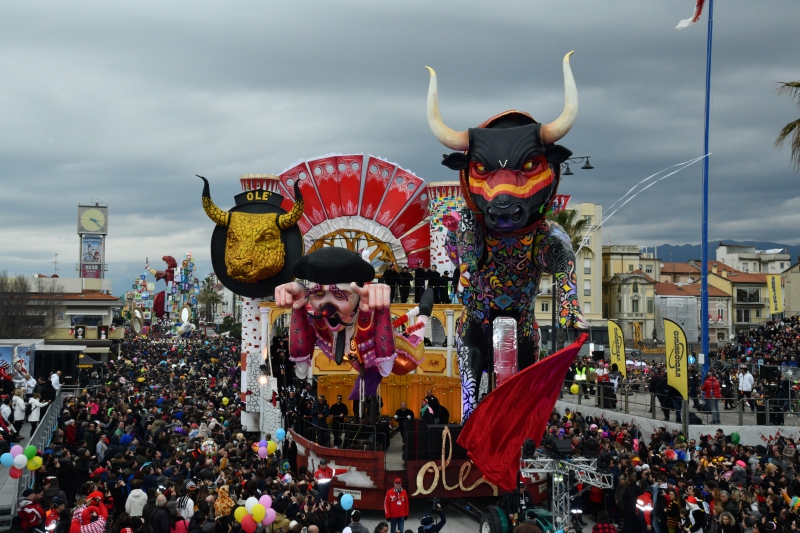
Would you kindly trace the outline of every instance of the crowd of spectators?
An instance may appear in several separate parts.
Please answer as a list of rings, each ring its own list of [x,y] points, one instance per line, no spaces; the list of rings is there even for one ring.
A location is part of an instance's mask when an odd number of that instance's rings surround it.
[[[345,529],[350,518],[338,502],[328,502],[327,485],[320,488],[312,473],[296,465],[297,446],[287,438],[274,455],[262,460],[257,454],[259,434],[241,426],[241,411],[248,392],[240,390],[240,339],[195,334],[190,338],[147,339],[130,337],[121,345],[121,355],[106,365],[104,383],[65,399],[51,444],[42,451],[43,465],[35,473],[33,488],[25,491],[11,531],[61,533],[228,533],[243,530],[234,517],[235,509],[252,496],[271,495],[277,519],[269,526],[259,525],[259,530],[275,533],[302,532],[336,533]]]
[[[675,533],[682,531],[697,533],[788,533],[800,528],[800,459],[794,439],[781,437],[753,446],[740,444],[738,432],[726,436],[722,429],[711,430],[697,441],[685,438],[681,431],[661,428],[646,436],[636,426],[604,417],[594,418],[567,410],[562,413],[554,410],[547,430],[550,437],[571,440],[574,455],[597,457],[598,467],[607,469],[613,477],[613,488],[605,489],[577,485],[572,492],[572,507],[597,522],[594,533],[612,533],[619,530],[628,533]]]

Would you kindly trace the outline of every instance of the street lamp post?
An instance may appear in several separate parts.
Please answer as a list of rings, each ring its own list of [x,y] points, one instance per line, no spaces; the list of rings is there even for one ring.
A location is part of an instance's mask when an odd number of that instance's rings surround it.
[[[556,298],[557,288],[555,284],[555,279],[553,279],[551,293],[552,297],[551,304],[551,328],[550,332],[551,342],[551,354],[556,352],[556,323],[557,325]],[[576,156],[571,158],[570,158],[561,163],[562,172],[562,176],[569,176],[574,175],[570,167],[570,163],[575,164],[584,163],[580,168],[583,170],[590,170],[595,168],[590,163],[590,156]]]

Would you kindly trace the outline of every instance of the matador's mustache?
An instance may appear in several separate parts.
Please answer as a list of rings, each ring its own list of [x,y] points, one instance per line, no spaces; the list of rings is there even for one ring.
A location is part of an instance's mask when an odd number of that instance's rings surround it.
[[[347,327],[351,326],[356,322],[354,321],[348,323],[341,318],[336,307],[329,303],[326,303],[323,307],[320,315],[309,314],[312,319],[327,319],[330,326],[335,327],[341,324]]]

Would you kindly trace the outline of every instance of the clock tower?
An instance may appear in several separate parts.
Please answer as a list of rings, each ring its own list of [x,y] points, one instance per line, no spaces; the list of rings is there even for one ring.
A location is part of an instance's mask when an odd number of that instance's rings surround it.
[[[79,278],[94,278],[99,279],[104,278],[104,273],[106,269],[105,254],[105,238],[108,232],[108,207],[96,203],[92,205],[78,205],[78,232],[80,239],[80,245]]]

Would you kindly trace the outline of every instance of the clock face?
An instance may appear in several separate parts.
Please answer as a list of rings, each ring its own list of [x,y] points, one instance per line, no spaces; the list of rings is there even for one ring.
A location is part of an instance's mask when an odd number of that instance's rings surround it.
[[[81,231],[93,233],[105,233],[106,225],[106,216],[102,210],[95,208],[89,208],[81,212],[79,222]]]

